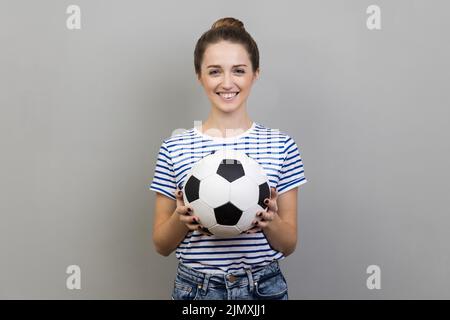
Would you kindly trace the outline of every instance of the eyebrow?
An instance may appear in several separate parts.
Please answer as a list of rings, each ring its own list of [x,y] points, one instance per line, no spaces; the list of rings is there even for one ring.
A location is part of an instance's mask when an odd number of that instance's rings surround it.
[[[207,66],[207,68],[221,68],[221,66],[219,65],[211,65]],[[247,65],[243,64],[240,64],[232,66],[234,67],[238,67],[243,66],[247,67]]]

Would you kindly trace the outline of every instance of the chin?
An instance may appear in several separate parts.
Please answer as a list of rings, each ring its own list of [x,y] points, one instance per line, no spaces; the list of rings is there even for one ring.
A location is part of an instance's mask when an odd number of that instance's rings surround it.
[[[226,113],[230,113],[240,108],[241,106],[241,104],[227,105],[220,104],[216,104],[217,108],[223,112]]]
[[[224,112],[231,112],[238,109],[242,106],[243,102],[241,101],[236,101],[232,103],[227,103],[220,100],[218,101],[215,99],[214,98],[213,104],[220,110]]]

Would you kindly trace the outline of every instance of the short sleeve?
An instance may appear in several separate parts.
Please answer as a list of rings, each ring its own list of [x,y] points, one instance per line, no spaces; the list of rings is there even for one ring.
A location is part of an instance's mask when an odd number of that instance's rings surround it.
[[[161,146],[158,154],[153,179],[150,185],[149,189],[163,194],[174,200],[176,200],[174,193],[177,187],[176,182],[175,174],[172,159],[170,153],[168,149],[165,140]]]
[[[280,171],[279,180],[277,187],[278,194],[281,194],[289,190],[299,186],[307,182],[304,172],[304,168],[303,163],[299,149],[297,145],[293,139],[288,136],[285,142],[284,155],[284,159],[283,164]]]

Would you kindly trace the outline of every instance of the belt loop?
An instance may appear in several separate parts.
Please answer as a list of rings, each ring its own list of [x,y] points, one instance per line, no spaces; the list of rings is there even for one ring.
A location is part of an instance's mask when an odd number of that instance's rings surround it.
[[[245,270],[247,274],[249,285],[249,289],[250,293],[253,293],[254,285],[252,273],[251,269],[246,268]]]
[[[208,287],[209,281],[211,275],[212,274],[206,273],[203,280],[203,285],[201,287],[204,292],[206,292]]]

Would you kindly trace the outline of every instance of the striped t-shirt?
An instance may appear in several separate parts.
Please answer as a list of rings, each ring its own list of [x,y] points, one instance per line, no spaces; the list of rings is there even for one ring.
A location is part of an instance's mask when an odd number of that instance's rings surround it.
[[[208,136],[195,127],[184,132],[173,136],[163,141],[159,151],[153,180],[149,188],[174,200],[176,199],[174,193],[177,187],[181,190],[189,171],[195,163],[212,152],[222,148],[241,150],[260,164],[267,175],[270,187],[275,187],[279,195],[291,189],[299,186],[307,182],[305,175],[301,156],[297,145],[292,138],[276,129],[272,129],[253,121],[251,128],[239,135],[224,138]],[[279,260],[284,258],[283,253],[273,249],[262,231],[251,234],[244,233],[232,238],[222,238],[204,235],[197,231],[189,231],[184,239],[177,247],[176,256],[181,262],[196,270],[209,273],[230,273],[242,271],[246,268],[257,268],[268,264],[273,260]]]

